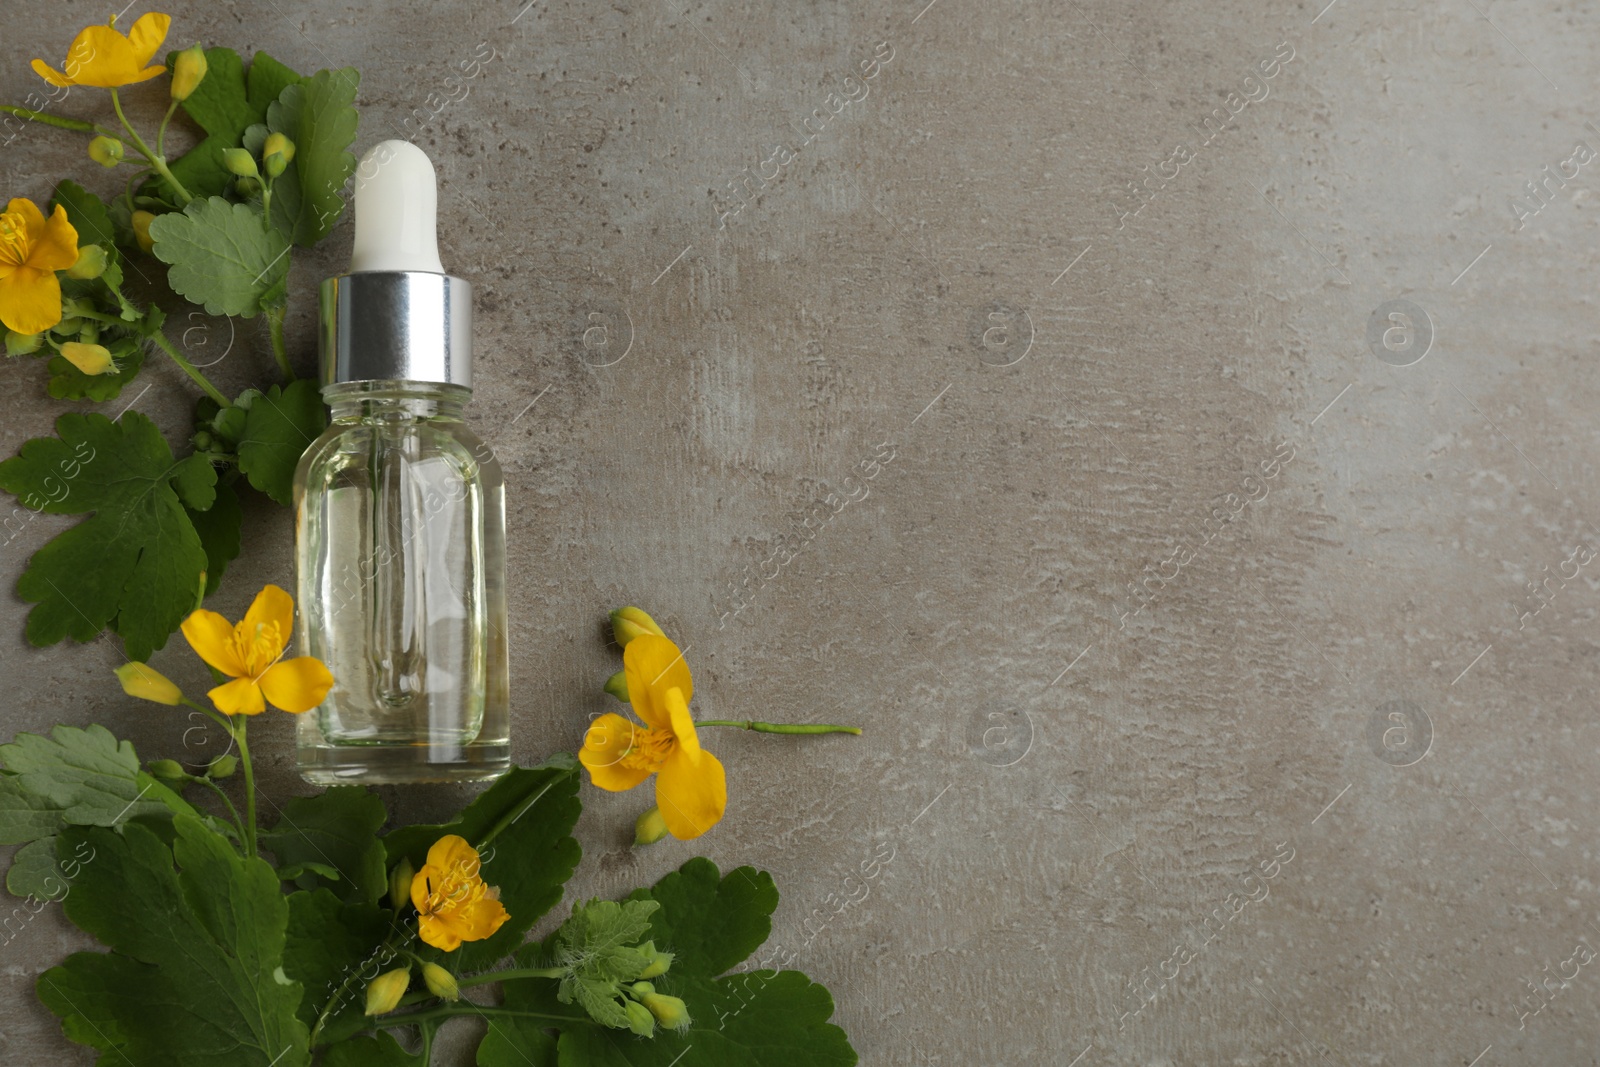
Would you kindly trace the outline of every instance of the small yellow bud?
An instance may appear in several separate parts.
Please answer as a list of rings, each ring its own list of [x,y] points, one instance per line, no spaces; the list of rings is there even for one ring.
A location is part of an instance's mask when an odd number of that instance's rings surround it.
[[[88,144],[88,154],[93,161],[108,169],[116,167],[123,160],[125,153],[125,145],[118,139],[105,136],[97,136]]]
[[[212,760],[206,769],[206,776],[214,780],[224,779],[234,774],[238,766],[238,759],[230,753],[219,756]]]
[[[203,48],[198,43],[179,53],[175,59],[171,85],[171,99],[178,101],[185,101],[205,77],[208,69],[207,59]]]
[[[367,987],[366,995],[365,1014],[371,1016],[387,1014],[396,1008],[408,989],[411,969],[407,966],[389,971],[375,978]]]
[[[223,150],[223,161],[225,169],[237,177],[256,177],[259,173],[255,159],[247,149],[234,147]]]
[[[149,232],[150,224],[155,220],[155,214],[145,210],[137,210],[132,213],[131,224],[140,248],[147,253],[151,251],[154,244]]]
[[[647,613],[637,607],[629,606],[610,612],[614,638],[618,644],[625,647],[632,639],[646,633],[662,636],[666,636],[662,630]]]
[[[459,985],[454,977],[445,968],[430,962],[423,965],[423,977],[428,990],[434,995],[447,1001],[454,1002],[460,999]]]
[[[635,827],[636,831],[635,846],[649,845],[661,840],[668,832],[667,827],[658,807],[652,807],[637,818]]]
[[[390,871],[389,882],[389,895],[392,907],[398,910],[410,902],[410,888],[415,876],[415,867],[409,859],[403,859]]]
[[[183,698],[180,688],[164,676],[141,662],[131,661],[114,670],[126,694],[142,699],[167,705],[178,705]]]
[[[686,1029],[691,1022],[685,1001],[677,997],[653,993],[649,993],[641,997],[641,1001],[662,1026],[672,1029]]]
[[[604,692],[623,702],[629,702],[629,697],[625,671],[619,671],[609,677],[603,688]]]
[[[648,1037],[652,1035],[654,1028],[654,1018],[650,1011],[641,1004],[632,1000],[626,1000],[625,1005],[630,1030],[639,1036]]]
[[[187,773],[177,761],[169,759],[159,759],[150,762],[147,766],[150,773],[155,777],[164,781],[180,781],[188,777]]]
[[[641,979],[649,979],[661,976],[668,971],[674,958],[672,953],[657,951],[653,960],[638,976]],[[653,943],[648,943],[641,947],[647,951],[654,951]]]
[[[98,278],[103,274],[108,261],[105,249],[99,245],[89,244],[80,246],[77,259],[67,272],[69,277],[80,280],[92,280]]]
[[[7,356],[29,355],[38,351],[43,343],[43,334],[26,335],[7,330],[5,340],[5,350]]]
[[[281,133],[275,132],[268,135],[264,143],[262,151],[264,158],[269,158],[274,155],[281,155],[285,163],[291,162],[295,158],[296,147],[293,141]]]
[[[98,344],[77,342],[66,342],[61,345],[61,355],[83,373],[92,376],[102,375],[116,370],[115,365],[108,349]],[[163,703],[177,703],[172,699]]]

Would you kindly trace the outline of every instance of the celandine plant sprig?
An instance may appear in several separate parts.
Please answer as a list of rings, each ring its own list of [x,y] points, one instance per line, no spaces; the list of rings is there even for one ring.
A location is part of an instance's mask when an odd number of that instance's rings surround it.
[[[859,727],[828,724],[784,724],[750,720],[693,720],[689,707],[694,685],[684,655],[645,611],[631,605],[611,612],[613,636],[624,652],[624,670],[610,677],[603,690],[630,704],[643,726],[612,712],[595,719],[586,733],[579,757],[593,784],[608,791],[627,791],[656,775],[656,805],[636,820],[636,845],[655,843],[668,833],[681,840],[695,839],[721,820],[727,804],[726,776],[721,762],[701,745],[698,727],[732,727],[766,733],[793,734],[862,733]]]
[[[47,359],[48,394],[56,400],[113,402],[141,371],[148,352],[163,352],[198,389],[186,447],[174,448],[150,419],[126,408],[115,421],[93,411],[71,411],[57,419],[55,436],[26,441],[17,457],[0,464],[0,485],[30,510],[87,517],[34,554],[16,589],[31,604],[26,635],[34,645],[91,640],[107,628],[121,636],[128,659],[142,661],[162,646],[188,614],[192,583],[204,571],[213,591],[238,549],[242,522],[240,492],[248,486],[288,506],[296,460],[327,423],[316,380],[294,375],[284,332],[292,251],[324,239],[344,213],[344,187],[355,169],[357,71],[348,68],[303,75],[261,52],[247,63],[231,49],[194,46],[161,56],[173,20],[148,11],[122,31],[116,21],[84,28],[70,43],[60,66],[35,58],[31,67],[49,86],[107,92],[106,113],[76,118],[31,108],[0,106],[15,154],[16,122],[82,135],[92,171],[113,180],[101,193],[62,178],[48,202],[0,197],[0,317],[8,356]],[[265,381],[230,398],[191,358],[211,330],[191,324],[181,348],[163,332],[169,314],[182,309],[184,300],[219,318],[265,320],[264,343],[275,365]],[[153,130],[134,121],[124,103],[159,93],[166,110]],[[188,152],[169,151],[168,134],[179,111],[194,124]],[[166,309],[131,290],[162,291],[161,280],[182,300]]]

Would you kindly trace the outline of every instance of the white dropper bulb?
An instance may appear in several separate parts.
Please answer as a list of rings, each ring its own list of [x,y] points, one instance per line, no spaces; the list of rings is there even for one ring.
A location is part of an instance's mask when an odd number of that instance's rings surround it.
[[[436,230],[437,191],[435,170],[429,158],[420,148],[405,140],[388,140],[367,151],[356,172],[355,207],[355,229],[350,272],[391,271],[445,273],[438,254]]]

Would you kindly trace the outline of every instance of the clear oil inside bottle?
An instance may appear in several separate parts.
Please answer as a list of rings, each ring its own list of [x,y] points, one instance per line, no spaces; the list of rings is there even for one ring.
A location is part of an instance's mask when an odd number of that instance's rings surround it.
[[[300,719],[298,738],[300,770],[313,783],[474,780],[494,777],[509,766],[504,558],[504,490],[500,469],[488,447],[463,424],[460,413],[471,392],[461,387],[410,382],[354,382],[324,388],[333,415],[330,427],[307,451],[296,472],[297,534],[301,647],[327,664],[336,682],[323,704]]]

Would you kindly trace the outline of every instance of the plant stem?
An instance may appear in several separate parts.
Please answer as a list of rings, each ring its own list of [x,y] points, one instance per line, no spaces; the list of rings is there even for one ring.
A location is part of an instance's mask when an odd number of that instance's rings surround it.
[[[564,775],[558,775],[536,793],[505,814],[477,841],[473,843],[473,847],[480,851],[486,846],[502,831],[513,823],[560,781]],[[568,774],[575,773],[575,770],[564,772]]]
[[[716,720],[699,720],[694,723],[695,727],[708,726],[732,727],[766,733],[785,734],[813,734],[844,733],[859,736],[863,731],[858,727],[828,724],[785,724],[756,721]]]
[[[294,381],[295,377],[287,358],[284,334],[285,305],[265,308],[265,315],[268,322],[273,354],[286,383]]]
[[[117,89],[111,88],[110,94],[116,114],[127,132],[135,147],[157,173],[166,181],[178,196],[181,202],[180,206],[186,206],[193,198],[184,187],[172,174],[164,158],[152,151],[126,118],[121,107]]]
[[[253,858],[257,856],[256,834],[256,803],[252,763],[246,739],[247,718],[239,715],[233,735],[239,747],[241,765],[245,782],[246,804],[246,821],[244,827],[246,842],[246,858]]]
[[[99,132],[105,134],[110,134],[93,123],[56,116],[43,112],[10,105],[0,105],[0,111],[31,121],[38,121],[54,127],[81,132]]]
[[[480,1005],[468,1001],[451,1005],[445,1005],[424,1011],[398,1016],[384,1016],[376,1019],[370,1024],[378,1029],[391,1029],[464,1015],[479,1016],[491,1019],[498,1018],[515,1018],[545,1020],[553,1024],[564,1023],[592,1023],[588,1016],[551,1014]]]
[[[231,401],[177,350],[159,329],[148,335],[149,339],[162,348],[171,359],[214,400],[223,408],[231,407]]]
[[[164,137],[168,125],[179,104],[179,100],[173,99],[162,120],[158,129],[156,150],[157,154],[164,156]]]
[[[568,972],[565,968],[555,967],[551,968],[516,968],[500,971],[488,972],[468,977],[457,978],[458,987],[464,988],[493,982],[523,978],[560,978]]]
[[[236,808],[226,794],[224,790],[208,777],[201,775],[190,775],[191,780],[203,785],[212,790],[225,804],[239,833],[241,846],[244,840],[243,823]]]

